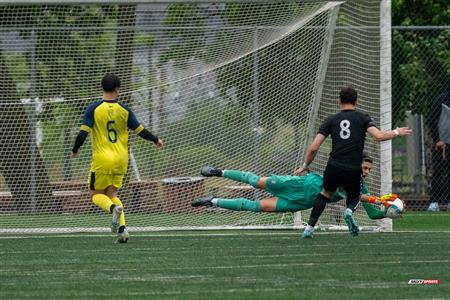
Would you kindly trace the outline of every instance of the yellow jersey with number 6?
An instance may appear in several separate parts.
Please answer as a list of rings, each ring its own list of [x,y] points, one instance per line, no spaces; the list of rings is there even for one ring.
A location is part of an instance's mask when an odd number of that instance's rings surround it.
[[[144,128],[137,120],[133,112],[124,104],[114,101],[109,101],[103,100],[90,104],[86,111],[81,129],[91,133],[92,151],[92,163],[90,172],[106,174],[126,174],[128,166],[128,137],[129,139],[128,129],[134,130],[138,135]]]

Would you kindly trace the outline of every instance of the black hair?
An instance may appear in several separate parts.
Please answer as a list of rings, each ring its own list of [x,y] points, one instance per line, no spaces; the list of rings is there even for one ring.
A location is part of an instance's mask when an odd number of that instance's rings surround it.
[[[339,94],[340,102],[340,103],[345,104],[351,104],[355,105],[355,104],[357,100],[357,94],[356,90],[350,87],[345,87],[347,88],[342,88]]]
[[[371,157],[366,153],[363,153],[362,160],[364,162],[374,163],[373,162],[373,161]]]
[[[121,87],[121,83],[120,78],[116,75],[112,73],[106,73],[102,79],[101,84],[104,92],[114,92],[116,89]]]

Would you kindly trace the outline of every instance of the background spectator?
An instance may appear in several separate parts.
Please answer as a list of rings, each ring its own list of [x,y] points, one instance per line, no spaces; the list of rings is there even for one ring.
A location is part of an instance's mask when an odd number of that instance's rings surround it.
[[[450,142],[448,139],[450,136],[450,124],[447,116],[450,115],[450,89],[436,98],[432,105],[429,119],[430,129],[433,141],[432,158],[432,173],[430,197],[430,204],[427,211],[439,211],[439,203],[447,204],[447,210],[450,210],[450,160],[449,153]]]

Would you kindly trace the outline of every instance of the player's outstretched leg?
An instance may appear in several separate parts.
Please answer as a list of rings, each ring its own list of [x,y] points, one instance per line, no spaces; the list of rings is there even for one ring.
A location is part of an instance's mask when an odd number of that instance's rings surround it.
[[[191,203],[191,204],[193,207],[206,206],[213,206],[212,199],[213,201],[214,197],[213,195],[209,195],[200,198],[194,199]]]
[[[350,234],[353,236],[357,236],[359,232],[359,228],[356,222],[353,218],[353,214],[352,216],[353,211],[351,209],[347,208],[346,208],[344,212],[344,219],[349,229]]]
[[[223,175],[223,171],[222,169],[209,166],[203,166],[201,170],[201,175],[205,176],[206,177],[213,177],[211,176],[222,177]]]
[[[123,207],[121,206],[115,205],[112,211],[112,218],[111,231],[114,233],[118,233],[118,231],[120,223],[120,218],[123,212]]]
[[[263,188],[257,185],[261,177],[251,172],[242,171],[238,170],[223,170],[223,169],[206,166],[202,168],[201,173],[204,176],[209,177],[213,176],[224,177],[228,179],[248,184],[256,188]]]
[[[260,200],[252,200],[244,198],[236,198],[228,199],[216,198],[211,195],[196,199],[191,202],[191,205],[195,207],[204,206],[213,206],[235,211],[244,211],[261,212]]]

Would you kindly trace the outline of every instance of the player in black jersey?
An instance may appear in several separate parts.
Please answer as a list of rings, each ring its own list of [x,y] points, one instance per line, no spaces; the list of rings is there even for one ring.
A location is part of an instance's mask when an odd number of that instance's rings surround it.
[[[344,213],[344,218],[349,228],[350,233],[354,236],[358,235],[359,229],[352,215],[360,198],[361,165],[366,134],[367,131],[376,141],[384,141],[392,139],[398,136],[404,136],[409,134],[413,131],[406,127],[398,128],[391,131],[380,131],[375,125],[370,116],[356,110],[357,92],[353,88],[347,87],[340,91],[339,98],[340,112],[327,118],[320,127],[319,131],[311,145],[309,147],[302,167],[294,172],[295,175],[301,174],[306,171],[314,159],[321,145],[328,135],[331,135],[332,141],[332,150],[323,177],[323,191],[317,196],[306,228],[303,234],[304,238],[313,238],[314,227],[325,208],[326,204],[340,185],[345,190],[348,196],[346,202],[346,209]]]

